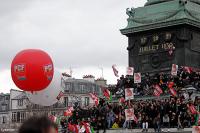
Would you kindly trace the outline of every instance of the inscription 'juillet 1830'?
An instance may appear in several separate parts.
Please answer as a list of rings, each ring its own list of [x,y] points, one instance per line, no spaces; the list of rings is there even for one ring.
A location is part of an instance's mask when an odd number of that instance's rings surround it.
[[[174,44],[172,43],[164,43],[162,44],[152,45],[148,46],[140,47],[139,53],[142,54],[143,53],[150,52],[154,52],[158,50],[165,50],[163,51],[168,50],[174,47]]]

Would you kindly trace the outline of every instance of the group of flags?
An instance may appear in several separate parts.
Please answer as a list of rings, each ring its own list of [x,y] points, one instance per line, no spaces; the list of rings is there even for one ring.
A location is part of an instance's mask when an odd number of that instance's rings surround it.
[[[141,83],[141,73],[134,73],[134,67],[127,67],[126,70],[126,75],[134,76],[134,83]],[[116,65],[112,65],[112,68],[115,76],[118,77],[119,77],[119,72],[116,67],[118,67]]]

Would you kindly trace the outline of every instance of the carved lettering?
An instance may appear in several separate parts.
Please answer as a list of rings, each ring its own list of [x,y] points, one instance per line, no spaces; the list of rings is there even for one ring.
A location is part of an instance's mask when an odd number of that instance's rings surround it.
[[[152,52],[160,50],[160,51],[163,50],[169,50],[169,49],[174,47],[174,44],[170,42],[171,43],[165,43],[158,45],[153,45],[141,47],[140,46],[139,53]]]

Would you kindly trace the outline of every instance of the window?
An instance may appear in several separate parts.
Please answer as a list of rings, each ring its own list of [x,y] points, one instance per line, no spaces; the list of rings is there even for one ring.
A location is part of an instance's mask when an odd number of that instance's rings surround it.
[[[81,84],[80,85],[80,91],[82,94],[85,90],[83,89],[85,89],[85,85]]]
[[[65,89],[64,90],[65,92],[69,92],[71,90],[70,87],[71,89],[71,84],[69,83],[67,84],[65,84]]]
[[[19,99],[18,102],[18,106],[23,106],[23,99]]]
[[[89,106],[89,97],[85,97],[85,106]]]
[[[24,122],[24,121],[26,118],[26,113],[24,112],[20,112],[20,122]]]
[[[68,97],[64,97],[64,106],[67,107],[68,107]]]
[[[16,122],[17,117],[17,113],[16,112],[12,112],[12,122]]]
[[[6,105],[2,105],[2,111],[6,111]]]
[[[6,116],[3,116],[2,119],[2,123],[5,124],[6,122]]]
[[[6,100],[9,100],[9,96],[6,96]]]

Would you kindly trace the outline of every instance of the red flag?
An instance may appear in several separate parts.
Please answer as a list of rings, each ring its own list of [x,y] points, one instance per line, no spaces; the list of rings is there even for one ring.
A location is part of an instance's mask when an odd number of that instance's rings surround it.
[[[96,106],[98,106],[99,102],[98,98],[95,94],[91,93],[89,93],[90,96],[95,103]]]
[[[78,125],[68,123],[68,130],[71,132],[75,133],[79,133]]]
[[[170,88],[169,90],[171,95],[174,97],[178,96],[177,95],[177,93],[174,88]]]
[[[112,96],[111,92],[107,89],[104,89],[103,92],[103,94],[107,99],[112,100]]]
[[[72,114],[74,110],[74,108],[72,107],[70,107],[64,112],[64,116],[72,116]]]
[[[136,116],[135,115],[134,113],[133,115],[133,119],[137,124],[138,122],[138,120]]]
[[[158,92],[155,88],[153,94],[153,95],[158,97],[159,95],[160,97],[160,92]]]
[[[161,95],[163,92],[163,91],[159,85],[154,85],[154,87]]]
[[[124,103],[125,101],[124,97],[121,97],[119,100],[120,103]]]
[[[187,73],[191,73],[192,72],[192,68],[190,67],[186,67],[185,65],[184,69]]]
[[[198,113],[194,105],[190,105],[189,107],[188,105],[189,111],[193,114],[197,114]]]
[[[59,99],[64,96],[64,94],[61,90],[58,96],[57,95],[57,100],[61,100]]]
[[[85,130],[86,133],[90,133],[91,129],[90,131],[90,124],[86,122],[83,122],[83,123]]]
[[[116,65],[112,65],[112,68],[115,76],[118,77],[119,77],[118,72],[117,68],[116,70]]]

